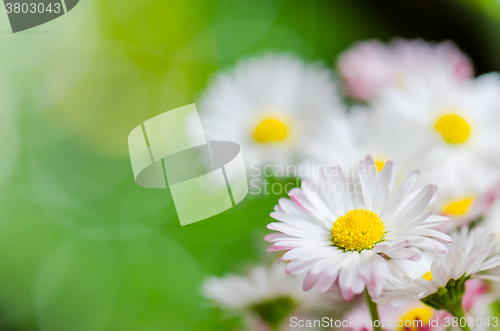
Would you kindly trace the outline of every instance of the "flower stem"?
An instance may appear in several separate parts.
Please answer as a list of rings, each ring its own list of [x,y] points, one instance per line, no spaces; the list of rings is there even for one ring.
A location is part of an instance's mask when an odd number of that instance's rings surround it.
[[[374,331],[382,331],[380,318],[378,313],[377,304],[373,302],[366,288],[365,291],[365,296],[367,304],[368,305],[372,321]],[[378,323],[378,326],[374,325]]]
[[[458,318],[458,323],[462,330],[465,331],[471,331],[470,327],[468,325],[467,319],[465,314],[463,308],[461,301],[460,300],[460,304],[454,306],[453,308],[447,309],[449,313],[451,313],[454,317]],[[464,321],[465,319],[465,324],[464,322],[462,327],[462,317]]]

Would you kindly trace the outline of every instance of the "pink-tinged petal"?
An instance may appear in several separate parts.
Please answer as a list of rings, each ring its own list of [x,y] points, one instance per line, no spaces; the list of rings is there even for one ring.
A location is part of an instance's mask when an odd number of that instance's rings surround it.
[[[286,272],[293,276],[296,275],[302,274],[304,272],[308,270],[314,265],[320,261],[322,260],[320,259],[310,259],[306,260],[292,260],[287,264],[286,268]]]
[[[274,244],[270,245],[266,250],[268,252],[275,252],[284,250],[289,249],[291,248],[287,247],[289,248],[285,248],[278,246],[277,246]]]
[[[293,249],[288,251],[282,256],[283,260],[288,261],[299,257],[309,251],[315,249],[311,249],[307,247],[301,247],[299,248]]]
[[[264,238],[265,241],[272,242],[279,239],[288,238],[296,238],[294,237],[286,234],[280,233],[273,233],[266,235]]]
[[[313,207],[309,202],[306,197],[301,190],[297,188],[294,188],[289,191],[289,196],[293,201],[307,212],[311,213],[310,209],[313,209]]]
[[[273,222],[273,223],[268,224],[267,228],[271,230],[277,231],[293,236],[300,238],[314,238],[318,237],[318,233],[311,232],[297,227],[289,224],[277,222]]]
[[[328,204],[325,200],[321,193],[321,187],[318,187],[318,184],[303,180],[302,183],[302,190],[305,195],[319,215],[316,215],[317,218],[328,219],[332,219],[336,217],[332,212],[328,206]]]
[[[348,297],[352,294],[359,294],[363,292],[366,285],[357,272],[357,270],[353,268],[354,269],[343,268],[339,274],[339,285],[342,291],[344,298],[346,298],[344,295]]]
[[[306,211],[299,205],[294,201],[289,199],[284,198],[280,198],[282,199],[279,199],[279,204],[283,212],[284,213],[298,216],[303,218],[308,219],[312,216],[310,211]],[[294,189],[296,193],[297,192],[301,192],[301,190],[299,189]],[[310,209],[312,212],[313,208],[311,205]],[[304,195],[304,199],[306,199],[305,197]],[[303,201],[304,203],[307,201]]]
[[[428,236],[426,237],[436,238],[449,243],[452,243],[452,238],[446,234],[436,230],[424,228],[416,228],[411,231],[412,236],[413,235]]]
[[[446,254],[449,250],[445,245],[438,241],[434,239],[428,238],[420,238],[418,242],[412,243],[412,246],[426,250],[442,254]]]
[[[269,215],[273,218],[284,223],[289,224],[298,228],[304,229],[306,231],[317,233],[321,233],[321,234],[325,233],[325,229],[298,216],[284,213],[276,213],[274,212]]]
[[[333,285],[336,279],[336,277],[333,277],[329,275],[326,273],[322,273],[317,283],[318,284],[317,288],[320,293],[324,293],[330,289]]]
[[[311,290],[318,280],[320,276],[321,275],[315,275],[308,272],[304,280],[303,285],[303,290],[307,292],[307,291]]]
[[[313,259],[322,258],[326,259],[334,255],[339,254],[340,250],[332,246],[327,247],[301,247],[293,249],[285,253],[285,260],[300,259]]]
[[[421,257],[421,253],[417,251],[410,249],[406,248],[402,248],[402,249],[395,251],[387,252],[386,255],[394,259],[401,259],[414,261],[418,261]]]
[[[347,289],[341,289],[341,292],[342,296],[345,301],[351,301],[357,294],[358,293],[354,293],[350,288],[345,288]]]
[[[305,208],[303,204],[301,204],[299,200],[295,197],[291,195],[290,194],[290,198],[297,204],[305,210],[305,211],[310,212],[307,208]]]
[[[373,251],[377,253],[384,253],[389,252],[403,248],[409,246],[410,242],[411,241],[405,240],[398,242],[383,242],[379,243],[374,246]]]
[[[362,277],[366,284],[374,284],[380,282],[382,282],[389,277],[390,271],[386,260],[382,257],[374,252],[365,250],[361,252],[360,257],[360,262],[358,267],[360,276]]]
[[[371,283],[366,284],[369,295],[374,299],[379,298],[383,291],[384,284],[382,280],[377,282]]]

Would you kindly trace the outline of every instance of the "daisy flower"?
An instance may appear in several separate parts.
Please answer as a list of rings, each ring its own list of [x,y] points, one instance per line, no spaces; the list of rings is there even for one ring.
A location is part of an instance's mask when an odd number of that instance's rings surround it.
[[[237,142],[244,152],[247,163],[257,162],[261,165],[283,165],[294,164],[300,157],[303,146],[302,141],[321,125],[326,115],[331,112],[340,113],[343,109],[338,96],[337,86],[330,71],[317,64],[306,64],[296,57],[288,54],[269,54],[240,61],[232,70],[219,72],[211,82],[198,103],[203,126],[208,140],[225,140]]]
[[[448,41],[436,44],[432,44],[419,40],[406,40],[398,39],[387,45],[375,40],[360,42],[339,56],[338,64],[339,72],[345,84],[345,91],[352,99],[363,101],[369,101],[379,96],[384,89],[391,87],[404,89],[410,85],[415,78],[431,78],[435,69],[444,70],[457,80],[465,80],[473,77],[473,67],[469,58],[458,49],[453,43]]]
[[[420,278],[415,278],[405,275],[388,280],[383,295],[376,302],[382,304],[390,304],[394,306],[400,306],[417,299],[436,309],[445,309],[458,318],[464,317],[462,300],[465,290],[464,283],[471,278],[496,279],[492,276],[482,275],[478,273],[500,265],[500,256],[489,257],[494,251],[497,245],[492,234],[487,236],[483,228],[475,228],[471,230],[465,227],[452,235],[453,244],[449,244],[449,252],[444,255],[437,255],[430,267],[430,271]]]
[[[279,232],[265,237],[272,244],[267,251],[287,251],[281,259],[287,261],[286,271],[293,276],[307,272],[303,286],[304,290],[308,291],[316,284],[320,292],[325,292],[338,281],[344,299],[349,300],[366,289],[371,297],[379,297],[382,291],[384,281],[390,277],[388,259],[418,259],[421,255],[419,251],[407,248],[414,247],[444,253],[448,250],[439,240],[447,241],[452,240],[446,235],[431,228],[448,221],[446,217],[434,215],[428,208],[436,197],[437,188],[432,185],[417,189],[413,187],[418,177],[418,172],[413,173],[401,186],[397,191],[393,192],[397,169],[396,164],[391,161],[386,162],[384,168],[378,172],[374,161],[370,156],[360,162],[352,174],[345,174],[338,165],[321,172],[321,183],[303,181],[301,189],[292,189],[289,194],[292,200],[281,198],[271,217],[279,221],[269,224],[267,228]]]
[[[432,170],[422,173],[424,182],[432,182],[439,186],[441,198],[438,202],[443,213],[460,217],[472,209],[475,202],[490,189],[492,184],[500,180],[500,146],[494,142],[500,141],[500,132],[498,128],[500,121],[500,113],[496,110],[500,109],[500,75],[496,73],[487,74],[473,80],[457,81],[444,71],[436,69],[432,81],[415,81],[411,88],[404,91],[396,89],[388,89],[372,104],[375,109],[406,115],[412,121],[426,130],[428,137],[433,139],[432,155],[427,168]]]
[[[301,285],[303,280],[299,277],[293,277],[287,274],[283,264],[274,264],[271,268],[260,266],[252,269],[248,276],[241,276],[229,275],[222,278],[213,277],[206,280],[203,286],[203,294],[212,301],[223,308],[229,310],[238,311],[250,316],[250,320],[255,324],[264,323],[273,328],[277,327],[292,313],[313,311],[339,307],[344,303],[337,288],[333,288],[328,292],[324,294],[315,291],[304,292]]]
[[[437,205],[442,214],[450,217],[453,221],[446,224],[442,229],[448,232],[457,229],[475,222],[481,221],[487,231],[493,233],[497,234],[497,239],[500,239],[500,232],[495,227],[497,223],[496,221],[500,215],[500,206],[497,202],[500,196],[500,183],[496,183],[491,189],[484,193],[480,192],[468,196],[464,196],[457,198],[450,192],[447,193],[451,196],[443,196],[438,199]]]

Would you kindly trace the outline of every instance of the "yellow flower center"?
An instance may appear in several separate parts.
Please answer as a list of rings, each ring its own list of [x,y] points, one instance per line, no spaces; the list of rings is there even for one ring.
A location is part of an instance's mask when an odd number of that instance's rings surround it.
[[[424,279],[430,281],[434,280],[433,279],[431,271],[429,271],[423,276],[421,277]]]
[[[288,134],[288,129],[286,125],[282,122],[276,119],[272,118],[268,118],[260,122],[256,128],[254,132],[253,137],[258,143],[262,143],[271,142],[281,141],[287,138]]]
[[[383,168],[385,164],[385,162],[380,160],[375,160],[375,164],[377,168],[377,171],[380,172]]]
[[[413,331],[418,331],[423,328],[429,326],[429,321],[432,316],[432,312],[431,308],[425,307],[419,307],[421,308],[414,309],[408,312],[400,318],[398,320],[398,331],[404,331],[408,330]]]
[[[363,209],[359,210],[357,209],[350,211],[344,215],[340,216],[333,225],[332,230],[332,238],[335,245],[340,248],[346,251],[359,251],[373,249],[374,245],[382,241],[385,229],[384,225],[378,215],[372,211]]]
[[[444,139],[447,143],[454,144],[458,144],[466,142],[468,140],[470,133],[470,126],[464,119],[459,116],[455,114],[449,114],[439,118],[435,125],[435,129],[441,133]]]
[[[461,216],[459,215],[464,215],[468,210],[472,202],[472,198],[465,198],[451,203],[445,207],[444,212],[447,214]]]

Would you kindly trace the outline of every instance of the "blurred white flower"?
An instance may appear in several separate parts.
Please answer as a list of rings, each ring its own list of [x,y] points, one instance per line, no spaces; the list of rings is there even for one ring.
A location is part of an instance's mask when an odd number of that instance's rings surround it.
[[[385,288],[381,298],[374,300],[381,304],[390,304],[397,307],[419,299],[428,300],[432,303],[442,300],[440,309],[445,309],[445,305],[449,305],[447,292],[461,293],[461,295],[449,295],[461,301],[465,289],[464,284],[470,277],[490,279],[494,277],[478,274],[482,271],[488,270],[500,265],[500,256],[490,257],[496,248],[497,244],[492,234],[487,236],[483,228],[475,228],[470,230],[464,227],[459,231],[452,234],[453,243],[448,245],[450,250],[446,255],[437,255],[431,265],[430,270],[421,277],[414,277],[401,273],[391,273],[395,277],[387,280]]]
[[[367,101],[377,96],[380,90],[391,84],[394,67],[390,50],[379,41],[372,40],[359,43],[339,56],[338,63],[339,72],[345,84],[345,93],[354,99],[363,101]]]
[[[199,103],[200,112],[207,139],[235,141],[241,145],[245,160],[249,164],[256,160],[261,164],[284,165],[294,164],[300,158],[304,147],[302,141],[320,127],[328,113],[340,113],[343,109],[338,96],[337,86],[330,71],[318,65],[304,63],[297,57],[285,54],[268,54],[263,56],[247,59],[240,62],[231,70],[219,72],[208,86]]]
[[[433,80],[415,81],[412,87],[403,91],[399,89],[387,89],[373,104],[375,109],[395,114],[403,114],[427,131],[427,135],[433,139],[432,157],[428,158],[426,171],[422,172],[422,180],[438,185],[440,189],[439,211],[454,218],[467,218],[474,208],[475,203],[500,180],[500,145],[496,143],[500,138],[500,111],[500,75],[496,73],[484,75],[474,80],[458,81],[442,70],[435,69]]]
[[[453,197],[453,192],[447,192],[450,197],[445,195],[438,199],[437,204],[437,209],[443,214],[449,217],[453,220],[442,227],[443,231],[448,232],[466,226],[470,225],[474,222],[480,222],[488,232],[496,234],[498,240],[500,241],[500,229],[497,224],[500,216],[500,206],[498,201],[500,197],[500,183],[496,183],[490,190],[473,195],[460,198]]]
[[[338,309],[345,304],[337,287],[325,293],[320,293],[316,291],[304,292],[302,288],[303,277],[293,277],[286,273],[284,264],[276,264],[271,267],[257,267],[251,270],[248,276],[228,275],[222,278],[213,277],[206,280],[203,286],[203,294],[215,303],[225,309],[237,311],[250,316],[253,323],[262,326],[262,322],[274,327],[279,325],[292,314]]]
[[[310,176],[318,173],[317,168],[324,165],[339,164],[343,169],[355,166],[358,161],[367,155],[371,155],[374,159],[378,170],[382,170],[386,160],[395,160],[398,164],[398,179],[406,179],[416,168],[423,172],[432,170],[427,168],[431,162],[433,141],[427,134],[426,130],[403,114],[395,114],[382,111],[376,111],[362,107],[357,107],[344,116],[332,115],[325,119],[326,124],[322,130],[318,130],[307,142],[306,155],[310,165]]]
[[[432,185],[417,189],[413,188],[418,178],[418,172],[413,173],[401,186],[398,191],[393,192],[397,171],[396,164],[390,161],[386,162],[384,167],[379,173],[371,156],[359,163],[353,174],[345,175],[340,167],[336,166],[321,172],[319,183],[303,181],[301,189],[292,189],[289,194],[292,200],[281,199],[271,216],[280,222],[270,223],[267,228],[280,232],[266,236],[266,240],[273,243],[267,251],[287,250],[281,260],[290,261],[285,268],[289,274],[296,275],[308,272],[304,281],[304,290],[309,290],[317,283],[319,292],[325,292],[338,280],[344,299],[349,300],[366,289],[372,297],[378,297],[382,292],[384,280],[390,277],[388,259],[418,259],[421,255],[419,251],[407,248],[414,247],[444,253],[448,250],[439,240],[452,240],[446,235],[431,228],[448,221],[446,217],[433,215],[428,206],[436,199],[437,188]]]
[[[435,70],[444,70],[452,77],[459,81],[473,77],[473,67],[469,58],[458,49],[453,43],[448,41],[436,44],[431,44],[421,40],[409,40],[397,39],[388,45],[375,40],[360,42],[339,56],[338,64],[339,72],[344,81],[346,94],[354,99],[362,101],[369,101],[377,97],[387,88],[391,87],[404,90],[413,83],[415,79],[431,79]]]

